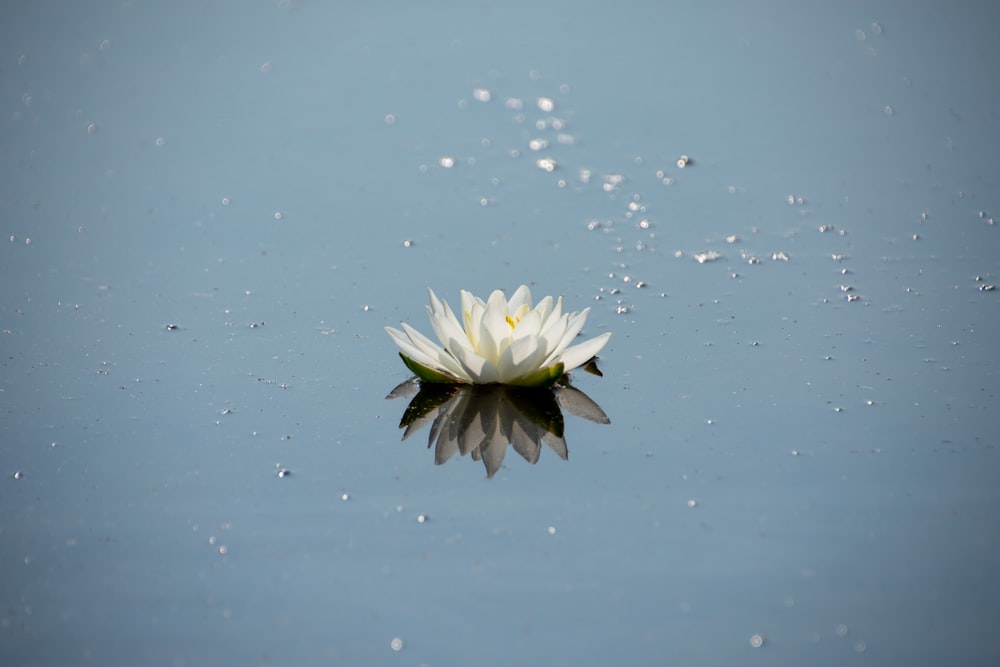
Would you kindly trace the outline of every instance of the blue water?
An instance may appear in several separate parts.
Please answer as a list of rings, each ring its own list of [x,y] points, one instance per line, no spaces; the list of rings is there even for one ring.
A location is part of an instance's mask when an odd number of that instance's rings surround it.
[[[996,341],[1000,332],[999,200],[996,10],[984,6],[842,3],[828,6],[531,4],[346,7],[284,0],[264,3],[32,3],[4,9],[0,23],[0,239],[0,663],[22,665],[381,664],[444,665],[751,664],[996,665],[998,495]],[[426,287],[456,304],[459,291],[512,290],[522,283],[591,311],[584,334],[614,333],[600,360],[603,379],[578,371],[572,381],[609,416],[609,425],[565,414],[566,459],[543,445],[534,465],[510,448],[494,475],[470,453],[437,466],[426,428],[401,442],[405,399],[384,398],[409,375],[382,327],[405,321],[426,332]]]

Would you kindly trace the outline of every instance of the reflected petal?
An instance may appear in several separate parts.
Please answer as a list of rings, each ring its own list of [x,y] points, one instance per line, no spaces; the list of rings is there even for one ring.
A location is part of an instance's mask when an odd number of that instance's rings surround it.
[[[442,464],[458,454],[483,462],[490,478],[502,467],[508,445],[530,464],[538,462],[543,442],[562,459],[568,459],[568,449],[564,434],[563,408],[577,415],[598,423],[608,423],[607,417],[601,408],[580,390],[570,385],[565,374],[555,389],[514,387],[503,385],[444,385],[432,383],[419,383],[420,388],[405,410],[399,427],[405,428],[404,440],[430,423],[428,446],[434,448],[435,464]],[[405,391],[391,391],[390,397],[406,395]]]
[[[555,393],[560,406],[572,414],[599,424],[610,424],[610,419],[599,405],[583,392],[571,386],[566,385],[557,389]]]

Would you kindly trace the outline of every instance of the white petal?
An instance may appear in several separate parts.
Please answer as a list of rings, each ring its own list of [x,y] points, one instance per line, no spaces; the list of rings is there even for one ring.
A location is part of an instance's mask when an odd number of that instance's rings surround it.
[[[542,362],[545,358],[545,349],[540,345],[541,341],[536,338],[524,338],[513,342],[500,358],[499,369],[500,382],[510,383],[538,371],[542,366]]]
[[[482,320],[485,313],[486,306],[480,300],[476,299],[471,302],[468,310],[463,310],[463,319],[466,336],[470,342],[471,347],[475,350],[479,350],[482,327]]]
[[[540,337],[544,342],[548,359],[551,359],[558,355],[571,341],[565,338],[565,333],[568,325],[569,317],[564,315],[556,320],[550,322],[548,326],[544,327]]]
[[[405,356],[416,362],[433,370],[452,377],[458,380],[471,381],[471,378],[463,377],[465,375],[455,363],[451,368],[441,362],[441,355],[437,353],[430,353],[424,348],[415,344],[406,334],[391,327],[384,327]]]
[[[540,315],[537,312],[533,311],[525,315],[513,330],[510,335],[513,340],[519,340],[528,337],[539,339],[540,330],[542,322]]]
[[[568,372],[586,362],[596,355],[605,345],[611,336],[611,332],[607,332],[594,338],[574,346],[568,348],[558,357],[558,361],[564,362],[564,372]]]
[[[459,349],[454,352],[457,359],[467,371],[471,377],[473,382],[481,384],[491,383],[499,381],[496,366],[474,352]]]
[[[547,320],[553,309],[553,298],[550,296],[546,296],[537,304],[533,310],[539,314],[543,322]]]
[[[556,303],[554,308],[546,317],[541,326],[541,335],[549,337],[551,327],[557,326],[561,327],[561,331],[565,331],[565,325],[571,315],[563,315],[562,298],[560,297]],[[562,338],[561,333],[556,338]]]
[[[468,372],[456,359],[453,355],[440,347],[413,327],[403,323],[402,326],[414,350],[419,354],[413,357],[403,346],[397,336],[393,337],[406,355],[415,361],[436,370],[440,370],[460,380],[470,382],[474,379]],[[385,327],[392,334],[391,328]]]
[[[463,330],[458,323],[451,309],[445,303],[441,306],[441,310],[428,312],[430,323],[437,337],[446,348],[453,353],[452,347],[459,346],[472,350],[472,346]]]
[[[485,312],[483,316],[480,333],[482,337],[479,350],[481,356],[491,360],[495,363],[497,359],[504,341],[510,337],[511,328],[507,318],[507,303],[502,292],[498,290],[492,293],[487,303]],[[487,341],[487,331],[489,340]]]
[[[515,290],[508,303],[508,310],[512,313],[517,310],[523,305],[527,305],[530,310],[532,301],[530,291],[527,285],[522,285]]]
[[[573,313],[568,316],[565,326],[566,327],[561,336],[555,343],[554,347],[550,347],[550,363],[554,363],[553,359],[561,354],[573,341],[584,325],[590,309],[588,308],[578,313]],[[549,338],[548,333],[545,338]]]

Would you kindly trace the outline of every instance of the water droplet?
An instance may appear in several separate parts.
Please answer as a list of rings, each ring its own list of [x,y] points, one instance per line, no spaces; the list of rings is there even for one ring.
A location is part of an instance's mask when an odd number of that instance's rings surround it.
[[[18,480],[23,479],[25,475],[22,471],[17,471],[12,474],[13,479]]]
[[[883,107],[883,112],[886,116],[890,116],[894,115],[894,110],[892,106],[888,105],[887,105]]]
[[[443,168],[449,169],[454,167],[455,161],[454,157],[448,156],[444,156],[439,159],[439,165]]]
[[[413,246],[415,242],[409,239],[405,239],[402,243],[404,247],[408,248]]]
[[[541,169],[548,172],[552,172],[559,166],[556,160],[552,158],[541,158],[536,161],[536,166]]]
[[[384,116],[384,121],[386,125],[392,125],[396,123],[397,118],[395,114],[389,113]]]
[[[696,252],[693,256],[698,263],[702,264],[719,260],[723,258],[723,256],[720,252],[713,250],[707,250],[709,251]]]
[[[676,162],[678,168],[684,168],[690,164],[693,164],[693,160],[692,160],[686,155],[681,155]]]
[[[688,508],[695,508],[697,505],[697,501],[694,499],[689,499],[686,504]]]
[[[292,471],[286,468],[282,468],[277,471],[277,478],[284,478],[292,476]]]
[[[473,96],[475,100],[482,102],[487,102],[491,101],[492,97],[491,90],[484,88],[475,88],[473,91]]]
[[[397,652],[403,649],[403,639],[396,637],[391,640],[390,646],[392,650]]]
[[[555,101],[548,97],[538,97],[536,102],[539,109],[543,111],[548,113],[554,111],[555,107]]]
[[[157,137],[154,142],[155,147],[161,147],[165,145],[165,139],[162,137]]]
[[[417,522],[422,524],[428,521],[429,519],[428,515],[423,514],[419,514],[417,517]]]
[[[556,533],[556,529],[554,526],[550,526],[546,529],[549,535],[553,535]]]
[[[766,640],[763,635],[758,633],[751,636],[750,641],[750,645],[754,648],[760,648],[765,644]]]

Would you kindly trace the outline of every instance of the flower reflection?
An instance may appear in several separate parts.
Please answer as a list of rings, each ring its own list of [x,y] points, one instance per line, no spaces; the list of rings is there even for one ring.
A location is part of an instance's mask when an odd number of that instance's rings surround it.
[[[566,375],[551,388],[532,388],[501,385],[468,385],[425,382],[410,380],[396,387],[386,398],[413,397],[401,418],[400,428],[404,428],[403,441],[429,424],[428,448],[434,446],[435,464],[443,464],[458,452],[484,462],[488,477],[492,477],[502,465],[508,444],[528,462],[534,464],[539,459],[543,442],[562,459],[568,459],[568,448],[564,436],[563,410],[596,423],[607,424],[611,422],[601,408],[584,393],[570,384]]]

